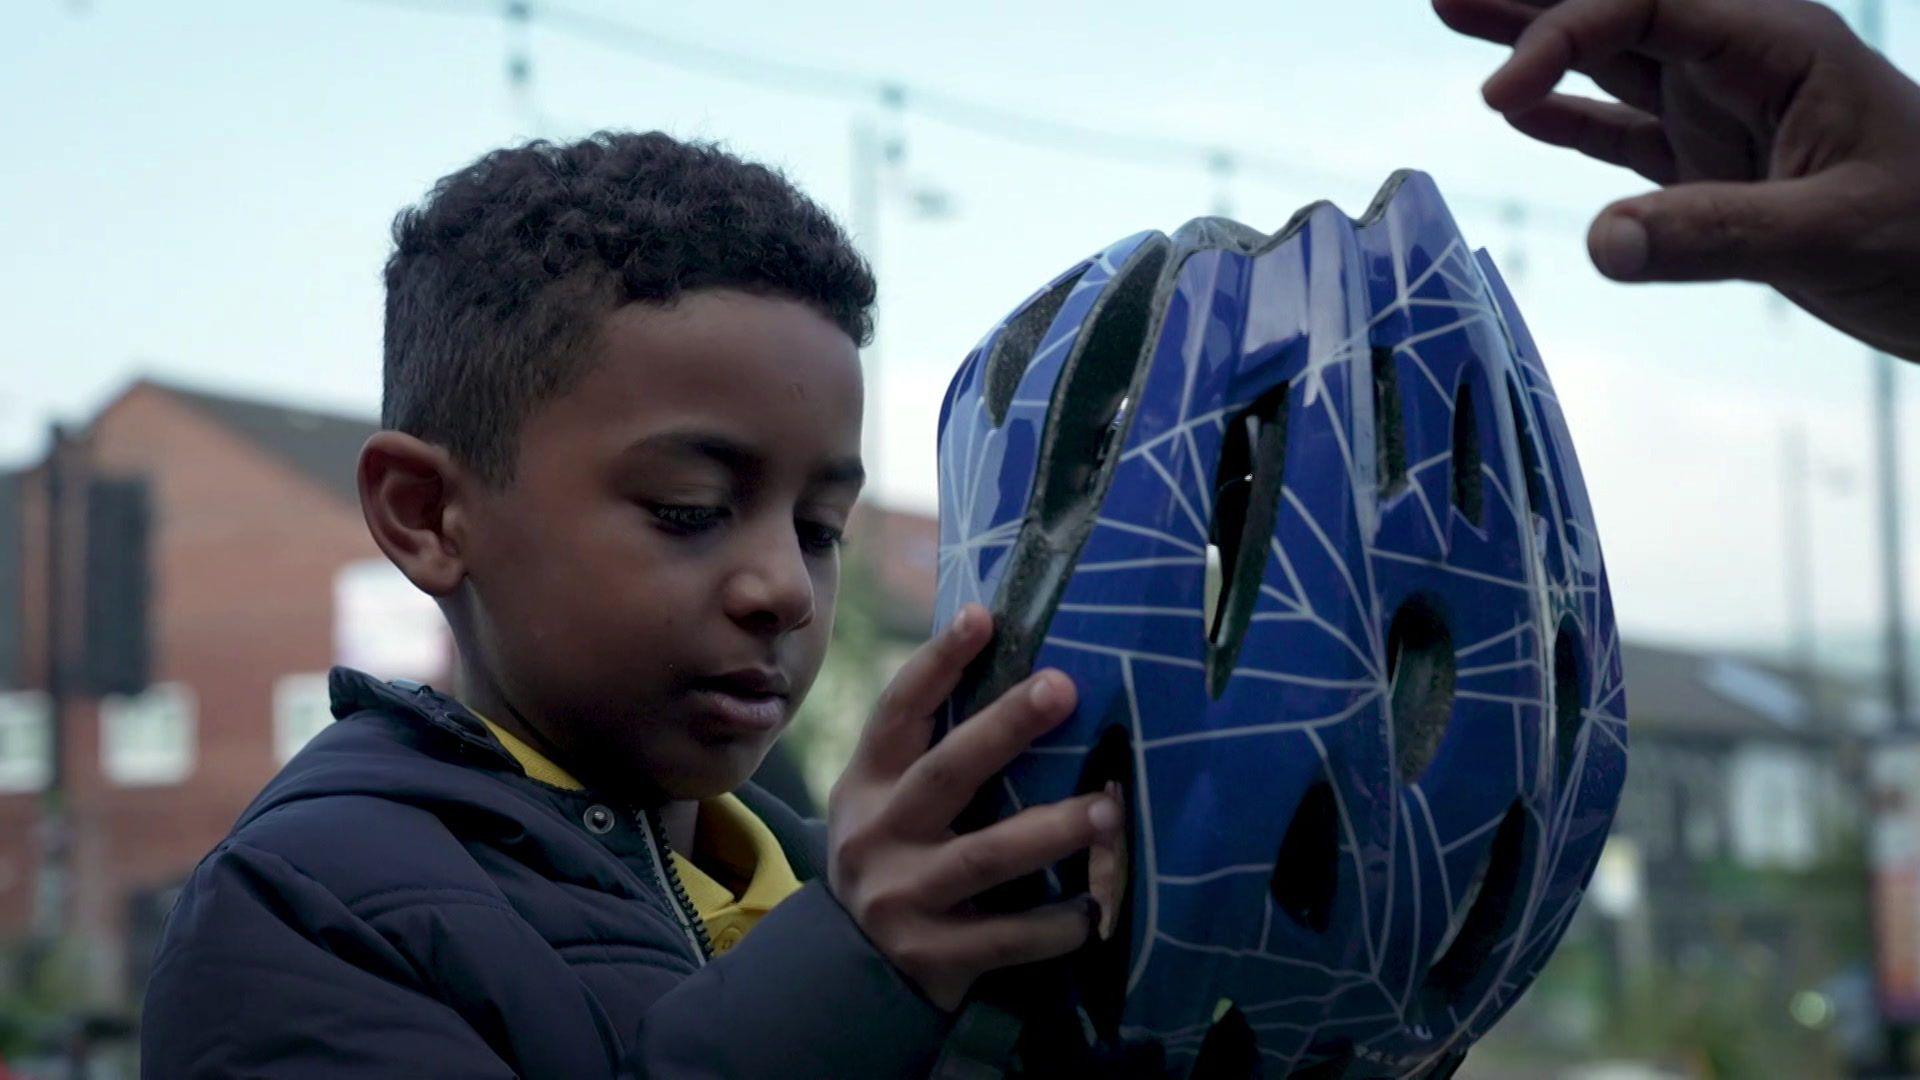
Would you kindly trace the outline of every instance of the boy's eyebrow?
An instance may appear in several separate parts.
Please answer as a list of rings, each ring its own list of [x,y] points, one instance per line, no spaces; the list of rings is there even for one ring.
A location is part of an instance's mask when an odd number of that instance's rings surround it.
[[[814,478],[815,482],[830,485],[846,485],[856,487],[862,486],[867,476],[862,462],[857,456],[831,460],[815,472]]]
[[[763,467],[762,457],[746,446],[722,435],[700,432],[665,432],[642,437],[628,446],[626,454],[654,454],[703,457],[711,460],[738,475],[756,475]]]
[[[627,453],[693,456],[710,459],[738,476],[755,477],[765,470],[765,457],[753,449],[727,436],[705,432],[663,432],[641,438],[628,446]],[[814,472],[812,480],[819,484],[862,486],[867,475],[860,457],[853,456],[830,460]]]

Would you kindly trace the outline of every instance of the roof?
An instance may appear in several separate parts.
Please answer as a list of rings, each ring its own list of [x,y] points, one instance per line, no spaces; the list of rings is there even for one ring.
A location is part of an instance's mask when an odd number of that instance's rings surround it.
[[[356,464],[361,447],[379,427],[375,420],[216,393],[148,379],[147,384],[184,402],[224,428],[314,480],[327,491],[357,506]]]
[[[1823,675],[1818,685],[1819,709],[1810,701],[1813,690],[1804,678],[1777,664],[1734,654],[1626,641],[1622,655],[1629,721],[1637,730],[1725,738],[1815,738],[1837,734],[1841,718],[1851,727],[1860,727],[1865,719],[1856,705],[1861,691]],[[1833,716],[1836,709],[1846,712],[1844,717]]]
[[[931,627],[936,598],[939,545],[938,520],[932,516],[908,510],[890,509],[871,502],[860,503],[848,528],[850,554],[863,560],[874,574],[884,601],[878,613],[887,630],[904,638],[917,639],[925,636]]]

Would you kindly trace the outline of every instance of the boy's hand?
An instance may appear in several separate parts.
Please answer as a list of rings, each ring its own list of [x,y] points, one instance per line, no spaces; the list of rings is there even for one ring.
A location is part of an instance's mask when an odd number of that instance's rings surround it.
[[[947,629],[916,651],[883,693],[849,765],[829,798],[829,884],[869,939],[939,1007],[956,1009],[977,977],[992,970],[1066,955],[1086,941],[1097,913],[1088,897],[1077,897],[1016,914],[979,914],[968,909],[967,901],[992,887],[1039,870],[1117,833],[1121,810],[1111,797],[1098,792],[1028,809],[976,832],[956,836],[950,826],[982,784],[1073,710],[1076,696],[1071,681],[1057,670],[1037,673],[958,726],[930,751],[934,712],[954,690],[963,669],[991,637],[991,617],[977,605],[968,605]]]
[[[1764,282],[1833,326],[1889,353],[1920,359],[1920,88],[1855,36],[1831,9],[1796,0],[1431,0],[1442,20],[1461,33],[1512,46],[1512,53],[1483,86],[1485,100],[1523,134],[1633,170],[1666,189],[1618,202],[1602,211],[1589,232],[1589,251],[1600,272],[1622,281],[1690,281],[1735,278]],[[1601,101],[1551,92],[1569,69],[1587,74],[1616,101]]]

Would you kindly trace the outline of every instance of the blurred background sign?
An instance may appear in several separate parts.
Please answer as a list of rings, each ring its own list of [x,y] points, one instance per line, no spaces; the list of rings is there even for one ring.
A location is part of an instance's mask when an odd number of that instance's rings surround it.
[[[1871,821],[1870,862],[1874,918],[1874,955],[1880,1006],[1887,1017],[1908,1024],[1920,1024],[1920,739],[1902,739],[1877,745],[1869,758]]]

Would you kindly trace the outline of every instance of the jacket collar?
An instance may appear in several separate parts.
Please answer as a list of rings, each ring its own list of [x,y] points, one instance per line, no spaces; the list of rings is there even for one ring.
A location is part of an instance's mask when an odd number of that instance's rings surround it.
[[[428,686],[408,680],[384,681],[351,668],[336,667],[328,674],[332,714],[339,720],[365,711],[388,713],[422,724],[456,741],[464,753],[472,754],[533,788],[533,782],[525,779],[519,762],[487,731],[483,722],[458,702]],[[826,876],[824,823],[804,820],[783,802],[748,781],[733,793],[773,832],[799,880],[805,881]],[[571,793],[544,789],[547,799],[572,800],[591,797],[586,793]],[[252,815],[270,803],[265,791],[243,818]]]
[[[332,715],[337,719],[344,719],[357,713],[372,710],[391,712],[420,721],[457,740],[470,750],[480,752],[507,769],[518,768],[515,759],[491,734],[480,719],[453,699],[422,683],[403,679],[384,681],[360,671],[344,667],[334,667],[329,674],[328,681]]]

